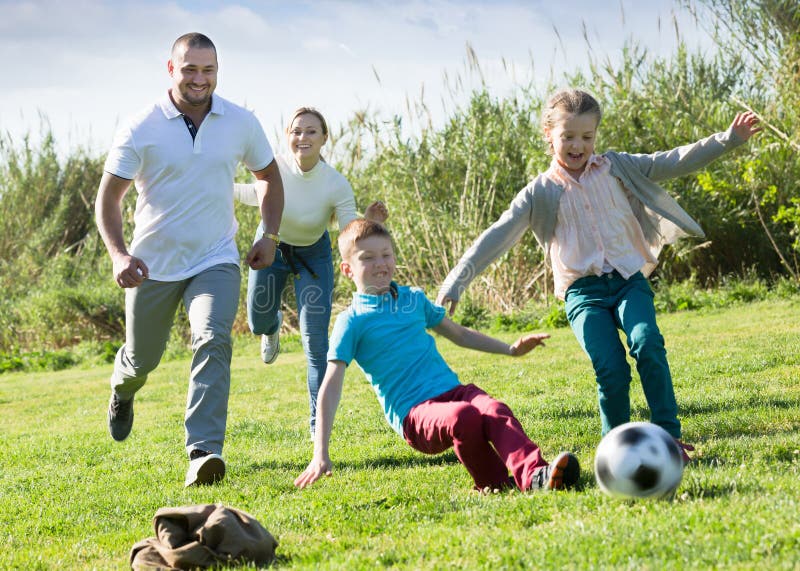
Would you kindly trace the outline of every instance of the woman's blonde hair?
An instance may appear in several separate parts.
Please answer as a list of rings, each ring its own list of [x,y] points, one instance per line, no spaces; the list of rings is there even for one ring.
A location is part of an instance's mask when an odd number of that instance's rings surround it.
[[[286,133],[289,133],[295,120],[302,115],[309,114],[318,118],[321,124],[323,135],[328,136],[328,128],[326,120],[320,111],[313,107],[300,107],[294,111],[286,127]]]

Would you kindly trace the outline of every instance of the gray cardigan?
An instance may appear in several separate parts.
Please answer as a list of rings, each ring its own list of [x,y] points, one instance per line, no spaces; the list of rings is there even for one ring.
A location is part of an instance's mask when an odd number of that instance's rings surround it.
[[[656,181],[683,176],[702,168],[728,151],[745,142],[730,129],[688,145],[652,154],[631,154],[608,151],[603,155],[611,161],[610,174],[618,179],[626,191],[634,214],[641,225],[646,240],[655,259],[663,247],[684,236],[705,237],[700,227]],[[557,219],[559,202],[564,189],[540,173],[536,178],[520,191],[500,218],[477,238],[446,278],[439,291],[439,298],[446,297],[457,301],[473,279],[495,260],[508,251],[529,228],[548,257]],[[647,275],[654,269],[655,265],[648,265],[641,270]]]

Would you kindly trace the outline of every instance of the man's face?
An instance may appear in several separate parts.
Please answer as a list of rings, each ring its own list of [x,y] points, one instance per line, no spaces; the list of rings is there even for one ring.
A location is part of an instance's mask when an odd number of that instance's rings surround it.
[[[173,85],[171,91],[172,97],[178,109],[184,112],[189,112],[197,110],[205,110],[208,106],[217,81],[218,66],[216,53],[214,49],[206,48],[189,48],[185,46],[177,46],[168,63],[168,70],[173,80]]]

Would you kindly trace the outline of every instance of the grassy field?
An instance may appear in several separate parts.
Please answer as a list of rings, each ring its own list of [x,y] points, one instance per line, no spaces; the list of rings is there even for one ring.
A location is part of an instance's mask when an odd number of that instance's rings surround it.
[[[688,468],[674,502],[624,502],[604,496],[594,484],[591,468],[600,425],[588,362],[568,329],[554,330],[547,347],[519,360],[464,351],[439,339],[439,345],[464,382],[474,382],[509,404],[549,458],[564,448],[574,450],[582,461],[584,490],[575,492],[482,495],[470,491],[470,479],[451,452],[430,458],[414,452],[387,427],[372,393],[355,366],[350,369],[332,440],[333,476],[301,492],[291,484],[310,458],[303,356],[300,352],[285,353],[269,369],[258,361],[255,338],[240,339],[236,344],[226,450],[228,476],[221,486],[185,490],[182,485],[186,466],[182,425],[188,361],[164,362],[137,397],[134,430],[129,440],[117,444],[108,437],[105,421],[110,367],[42,374],[0,375],[0,569],[125,569],[131,544],[152,534],[151,518],[158,507],[219,502],[253,513],[279,540],[277,569],[537,569],[800,569],[800,299],[787,301],[764,302],[723,310],[678,313],[661,316],[683,416],[685,440],[697,445],[697,461]],[[635,419],[647,419],[640,387],[632,388]]]

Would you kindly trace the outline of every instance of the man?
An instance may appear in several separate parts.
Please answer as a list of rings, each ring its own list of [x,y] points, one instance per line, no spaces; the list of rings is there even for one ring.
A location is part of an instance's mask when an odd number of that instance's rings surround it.
[[[126,341],[117,354],[111,381],[112,393],[108,413],[109,432],[116,441],[123,441],[132,430],[134,395],[158,364],[166,346],[177,306],[183,300],[191,327],[193,352],[185,418],[186,448],[190,460],[185,485],[210,484],[223,478],[226,468],[222,456],[230,381],[231,331],[238,305],[240,277],[239,256],[234,240],[237,228],[233,207],[233,180],[240,161],[256,176],[265,236],[254,243],[245,260],[253,269],[261,269],[273,263],[283,207],[283,187],[273,153],[259,122],[250,112],[214,94],[218,69],[217,52],[209,37],[193,32],[175,40],[167,67],[173,83],[162,99],[131,119],[118,132],[106,161],[96,201],[96,222],[112,260],[115,282],[126,291]],[[122,232],[121,203],[133,180],[138,192],[131,249],[127,249]]]

